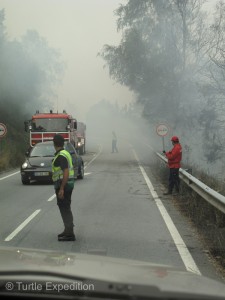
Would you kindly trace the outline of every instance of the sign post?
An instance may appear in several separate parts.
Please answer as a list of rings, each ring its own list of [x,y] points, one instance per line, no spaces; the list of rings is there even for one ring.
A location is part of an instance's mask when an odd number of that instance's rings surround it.
[[[156,131],[158,135],[162,137],[163,151],[165,150],[165,144],[164,137],[168,134],[169,130],[169,127],[165,124],[161,123],[163,124],[158,124],[156,128]]]
[[[2,123],[0,123],[0,153],[1,151],[1,138],[2,138],[6,135],[7,131],[7,130],[6,126]]]

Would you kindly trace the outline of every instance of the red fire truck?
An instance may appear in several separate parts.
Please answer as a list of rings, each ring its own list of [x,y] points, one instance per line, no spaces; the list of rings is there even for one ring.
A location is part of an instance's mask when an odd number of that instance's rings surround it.
[[[34,146],[36,143],[45,141],[52,140],[55,134],[61,134],[65,140],[69,140],[73,144],[76,149],[78,149],[78,139],[76,134],[77,126],[77,121],[71,115],[67,114],[65,110],[61,113],[54,113],[51,109],[49,113],[40,113],[38,111],[32,116],[31,120],[24,122],[25,126],[25,131],[30,132],[30,147]]]

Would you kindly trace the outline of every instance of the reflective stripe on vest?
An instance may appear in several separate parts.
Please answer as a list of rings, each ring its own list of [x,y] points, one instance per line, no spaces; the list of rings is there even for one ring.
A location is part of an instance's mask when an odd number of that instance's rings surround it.
[[[65,157],[67,159],[68,163],[69,173],[69,178],[67,179],[74,179],[74,170],[72,160],[72,158],[69,152],[65,150],[61,150],[55,157],[53,160],[52,165],[52,178],[53,182],[55,182],[63,178],[63,170],[59,167],[55,167],[54,165],[55,161],[60,155]]]

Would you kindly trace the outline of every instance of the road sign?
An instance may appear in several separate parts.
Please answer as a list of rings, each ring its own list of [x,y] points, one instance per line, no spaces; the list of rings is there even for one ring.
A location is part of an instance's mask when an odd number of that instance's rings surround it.
[[[169,127],[165,124],[159,124],[158,126],[157,124],[156,131],[158,135],[163,137],[167,135],[169,131]]]
[[[4,137],[6,135],[7,131],[7,130],[6,126],[2,123],[0,123],[0,138]]]

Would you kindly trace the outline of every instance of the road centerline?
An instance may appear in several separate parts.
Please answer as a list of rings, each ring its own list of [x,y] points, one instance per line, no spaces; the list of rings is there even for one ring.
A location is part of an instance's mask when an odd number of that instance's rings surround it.
[[[17,174],[21,172],[20,171],[16,171],[18,172],[15,172],[9,175],[5,176],[1,178],[0,177],[0,181],[12,176]]]
[[[101,154],[102,150],[102,146],[100,144],[99,151],[92,159],[90,159],[92,160],[85,164],[87,165],[84,166],[84,170],[86,170],[87,167]]]
[[[102,147],[100,145],[99,150],[99,151],[90,162],[86,163],[85,162],[84,171],[101,153],[102,151]],[[55,199],[56,197],[56,195],[54,194],[46,201],[49,202]],[[92,173],[85,173],[85,175],[89,175]]]
[[[13,239],[28,223],[42,210],[40,209],[37,210],[33,213],[23,222],[9,235],[6,237],[5,241],[9,241]]]
[[[56,195],[54,193],[47,201],[49,202],[55,199],[56,197]]]

